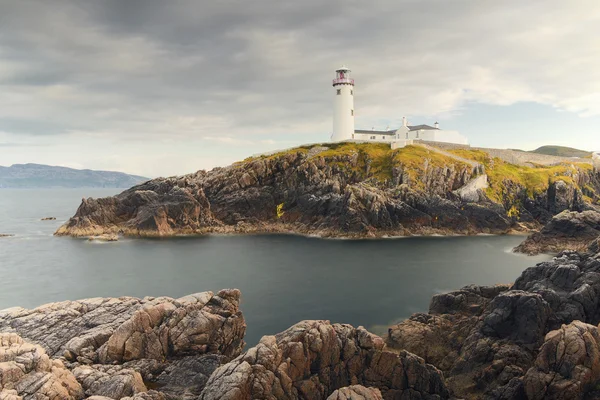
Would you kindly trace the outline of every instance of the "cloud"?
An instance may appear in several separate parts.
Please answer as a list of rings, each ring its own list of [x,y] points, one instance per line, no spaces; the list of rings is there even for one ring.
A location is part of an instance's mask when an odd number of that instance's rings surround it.
[[[397,125],[403,115],[439,116],[456,114],[466,103],[509,104],[533,101],[586,116],[600,115],[600,71],[597,67],[597,38],[600,34],[600,11],[595,0],[472,1],[468,0],[374,0],[367,2],[347,0],[289,2],[272,0],[204,2],[189,0],[163,1],[82,0],[76,3],[65,1],[24,0],[0,3],[0,129],[20,138],[50,136],[71,138],[76,135],[104,138],[111,143],[198,139],[232,145],[289,143],[318,135],[326,140],[331,130],[332,71],[342,62],[350,65],[356,79],[357,126],[368,127],[385,121]]]

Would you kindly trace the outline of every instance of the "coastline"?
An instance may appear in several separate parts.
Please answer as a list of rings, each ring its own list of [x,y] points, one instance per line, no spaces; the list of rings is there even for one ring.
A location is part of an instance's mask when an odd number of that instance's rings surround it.
[[[128,238],[149,239],[165,239],[183,237],[222,236],[265,235],[287,235],[328,240],[364,240],[401,239],[415,237],[456,237],[512,235],[517,236],[527,236],[536,232],[538,228],[533,227],[520,229],[516,228],[480,231],[452,231],[447,229],[426,227],[414,230],[404,229],[400,231],[396,230],[375,230],[364,233],[343,233],[333,230],[317,230],[302,228],[289,224],[262,224],[258,226],[249,226],[245,224],[241,226],[225,226],[211,227],[194,231],[186,229],[182,230],[174,230],[167,234],[149,230],[125,229],[116,226],[106,229],[98,228],[94,229],[76,230],[66,228],[64,224],[53,234],[60,237],[64,236],[87,239],[109,235],[117,235]]]

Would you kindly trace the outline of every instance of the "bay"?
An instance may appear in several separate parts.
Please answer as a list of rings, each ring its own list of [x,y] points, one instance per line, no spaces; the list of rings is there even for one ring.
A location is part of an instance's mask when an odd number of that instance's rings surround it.
[[[126,239],[112,243],[99,243],[86,240],[52,236],[53,232],[76,211],[82,197],[101,197],[119,193],[119,189],[0,189],[0,233],[16,235],[0,239],[0,309],[17,306],[31,308],[50,302],[101,296],[163,296],[178,297],[206,290],[217,291],[223,288],[239,288],[242,292],[242,307],[248,326],[246,340],[250,346],[256,344],[262,335],[278,333],[302,319],[323,319],[363,326],[384,335],[388,326],[417,312],[426,312],[432,295],[456,289],[468,284],[512,283],[525,268],[551,258],[545,255],[533,257],[513,254],[510,250],[525,238],[518,236],[421,237],[373,240],[329,240],[288,235],[214,236],[161,239]],[[40,221],[49,216],[57,217],[57,221]]]

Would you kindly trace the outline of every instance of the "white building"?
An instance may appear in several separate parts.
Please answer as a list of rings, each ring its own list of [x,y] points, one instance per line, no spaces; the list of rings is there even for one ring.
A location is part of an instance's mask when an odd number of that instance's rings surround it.
[[[437,121],[434,126],[424,125],[409,125],[405,116],[401,128],[383,131],[369,130],[354,130],[354,79],[350,79],[350,71],[347,67],[343,66],[336,71],[336,77],[333,81],[333,86],[335,91],[334,106],[333,133],[331,138],[332,142],[345,141],[366,141],[391,143],[392,148],[404,147],[416,140],[425,141],[452,143],[464,145],[469,145],[468,139],[457,131],[449,131],[440,129]]]

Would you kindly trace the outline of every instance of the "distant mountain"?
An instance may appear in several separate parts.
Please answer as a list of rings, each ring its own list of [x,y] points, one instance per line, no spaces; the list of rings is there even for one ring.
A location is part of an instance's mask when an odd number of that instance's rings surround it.
[[[555,156],[568,157],[580,157],[582,158],[591,157],[592,153],[593,152],[581,150],[573,148],[560,146],[542,146],[535,150],[531,151],[531,152],[535,153]]]
[[[28,163],[30,164],[15,164],[9,167],[0,166],[0,188],[67,188],[90,187],[123,188],[128,188],[148,180],[148,178],[127,174],[120,172],[87,170],[89,169],[79,170],[70,168]]]

